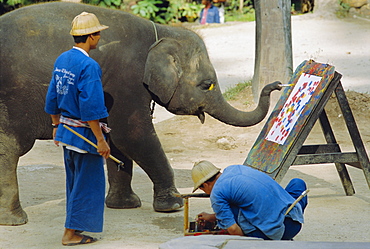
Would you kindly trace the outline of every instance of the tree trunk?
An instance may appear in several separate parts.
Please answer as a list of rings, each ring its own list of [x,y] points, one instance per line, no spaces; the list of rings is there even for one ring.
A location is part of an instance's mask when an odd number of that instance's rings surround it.
[[[260,90],[267,84],[276,81],[280,81],[283,83],[287,83],[291,77],[293,72],[292,51],[291,26],[291,16],[290,12],[291,8],[291,0],[256,0],[254,4],[256,16],[256,44],[254,76],[252,82],[252,90],[256,103]],[[273,93],[271,97],[272,104],[276,103],[280,96],[280,93]]]
[[[240,13],[243,13],[244,1],[245,0],[239,0],[239,9]]]

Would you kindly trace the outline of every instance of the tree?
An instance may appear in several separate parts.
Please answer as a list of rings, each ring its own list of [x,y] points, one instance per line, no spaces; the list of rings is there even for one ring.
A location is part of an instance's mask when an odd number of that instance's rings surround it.
[[[256,17],[256,39],[255,62],[254,74],[252,82],[252,89],[255,100],[257,101],[261,89],[267,84],[278,80],[284,83],[287,83],[291,77],[293,70],[292,50],[291,27],[291,16],[290,12],[291,8],[291,0],[256,0],[254,2]],[[280,95],[280,93],[272,94],[272,102],[276,102]]]

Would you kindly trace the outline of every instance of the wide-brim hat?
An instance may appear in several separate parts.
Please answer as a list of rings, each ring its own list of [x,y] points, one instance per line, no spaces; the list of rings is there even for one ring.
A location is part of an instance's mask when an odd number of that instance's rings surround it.
[[[93,13],[83,12],[79,15],[78,15],[73,19],[72,24],[72,28],[70,32],[71,35],[76,36],[81,36],[95,33],[106,29],[110,27],[105,25],[100,24],[99,20],[98,19]]]
[[[192,192],[194,192],[205,182],[211,178],[215,175],[220,172],[221,169],[214,166],[211,162],[207,161],[201,161],[199,162],[194,164],[192,171],[191,170],[192,177],[194,184],[194,188]]]

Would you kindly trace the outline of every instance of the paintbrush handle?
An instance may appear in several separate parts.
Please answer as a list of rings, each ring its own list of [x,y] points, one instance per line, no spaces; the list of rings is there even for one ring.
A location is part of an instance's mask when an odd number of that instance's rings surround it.
[[[290,205],[288,209],[285,213],[286,216],[291,210],[303,197],[307,195],[307,193],[311,190],[307,189],[303,192],[302,193],[291,205]]]

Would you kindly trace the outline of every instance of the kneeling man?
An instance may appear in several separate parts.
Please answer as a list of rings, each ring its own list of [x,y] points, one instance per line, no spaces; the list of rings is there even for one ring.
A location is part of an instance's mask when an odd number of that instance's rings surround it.
[[[210,161],[202,161],[195,164],[192,170],[192,177],[194,184],[194,193],[198,188],[210,195],[210,198],[214,214],[210,214],[204,212],[198,215],[198,219],[213,222],[217,220],[220,228],[227,229],[228,233],[232,235],[242,235],[261,238],[267,240],[291,240],[300,232],[303,221],[303,213],[307,203],[307,196],[304,197],[285,215],[291,204],[306,190],[306,185],[303,180],[296,178],[291,180],[285,189],[281,187],[278,183],[265,173],[244,165],[233,165],[229,166],[221,173],[219,168],[215,167]]]

